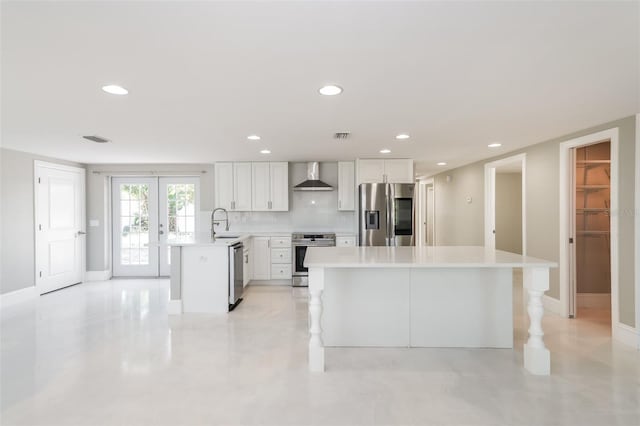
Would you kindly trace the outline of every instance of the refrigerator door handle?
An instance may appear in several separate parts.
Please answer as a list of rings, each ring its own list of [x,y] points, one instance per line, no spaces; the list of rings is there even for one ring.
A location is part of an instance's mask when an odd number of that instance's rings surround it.
[[[395,211],[394,207],[395,197],[393,185],[387,184],[386,192],[387,198],[387,233],[388,237],[386,246],[395,246],[395,231],[394,227],[395,219]]]

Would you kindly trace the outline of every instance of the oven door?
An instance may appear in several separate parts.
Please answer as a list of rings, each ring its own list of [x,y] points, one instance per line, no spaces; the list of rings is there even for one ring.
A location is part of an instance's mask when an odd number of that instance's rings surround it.
[[[308,276],[308,268],[304,267],[304,261],[308,245],[298,245],[294,243],[293,246],[293,255],[292,276]]]

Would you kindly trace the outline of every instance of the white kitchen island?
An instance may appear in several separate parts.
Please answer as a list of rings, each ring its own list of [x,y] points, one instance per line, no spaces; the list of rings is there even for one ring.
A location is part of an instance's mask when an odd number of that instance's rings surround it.
[[[192,236],[169,240],[167,244],[171,247],[170,299],[168,309],[168,314],[197,313],[225,313],[229,311],[229,247],[239,242],[246,242],[250,236],[246,234],[238,235],[232,237],[222,234],[217,238],[211,238],[209,234],[197,234]]]
[[[321,372],[325,370],[324,347],[434,347],[513,348],[512,283],[512,268],[523,268],[524,286],[529,295],[528,310],[530,319],[529,338],[524,347],[524,366],[530,373],[544,375],[550,374],[550,354],[544,345],[541,321],[543,314],[542,296],[549,287],[549,269],[558,266],[554,262],[481,247],[438,246],[434,247],[313,247],[308,249],[304,265],[309,268],[309,319],[310,323],[309,364],[310,371]]]

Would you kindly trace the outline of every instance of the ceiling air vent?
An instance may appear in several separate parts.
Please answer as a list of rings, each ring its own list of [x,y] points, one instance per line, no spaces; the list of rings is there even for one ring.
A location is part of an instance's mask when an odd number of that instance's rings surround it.
[[[96,143],[106,143],[110,142],[110,140],[96,135],[89,135],[85,136],[81,136],[85,139]]]
[[[350,134],[350,132],[335,132],[333,138],[339,140],[345,140],[349,138]]]

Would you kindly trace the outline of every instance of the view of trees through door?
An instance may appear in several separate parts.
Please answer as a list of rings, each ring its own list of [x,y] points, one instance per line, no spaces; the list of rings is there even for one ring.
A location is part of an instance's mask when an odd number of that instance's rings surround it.
[[[199,179],[188,177],[118,177],[112,179],[113,231],[113,276],[168,276],[170,269],[170,250],[167,244],[167,240],[195,235],[197,227],[196,213],[199,207]]]

